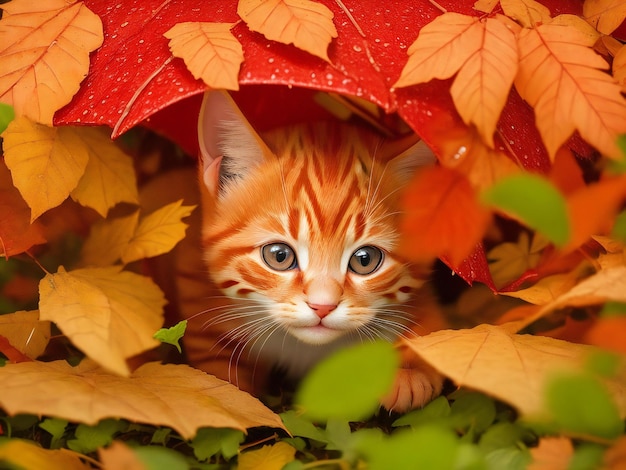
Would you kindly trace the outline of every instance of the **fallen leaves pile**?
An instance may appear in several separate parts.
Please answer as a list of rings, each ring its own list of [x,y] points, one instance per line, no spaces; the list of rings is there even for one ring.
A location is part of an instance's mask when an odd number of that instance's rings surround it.
[[[3,158],[0,168],[0,348],[4,363],[0,370],[0,459],[27,468],[226,468],[235,462],[242,469],[296,469],[327,465],[383,468],[565,468],[569,466],[619,468],[625,463],[626,369],[626,100],[625,3],[612,0],[559,1],[507,0],[395,2],[376,12],[362,2],[297,0],[188,2],[64,1],[13,0],[3,4],[0,25],[0,126]],[[309,376],[295,397],[296,404],[279,415],[248,394],[188,366],[136,361],[164,342],[176,345],[185,327],[162,331],[166,297],[145,269],[152,258],[169,252],[185,237],[186,221],[195,208],[180,201],[149,210],[139,202],[140,185],[174,165],[181,151],[139,127],[152,128],[194,154],[198,98],[205,87],[241,90],[233,95],[255,126],[276,125],[305,117],[359,118],[389,136],[401,133],[400,117],[432,147],[440,164],[417,173],[406,192],[402,245],[405,255],[417,261],[439,258],[471,286],[446,301],[460,327],[409,340],[404,344],[449,378],[448,395],[401,417],[371,419],[397,353],[388,345],[375,344],[343,352]],[[297,96],[267,114],[276,96]],[[380,373],[370,377],[376,360]]]

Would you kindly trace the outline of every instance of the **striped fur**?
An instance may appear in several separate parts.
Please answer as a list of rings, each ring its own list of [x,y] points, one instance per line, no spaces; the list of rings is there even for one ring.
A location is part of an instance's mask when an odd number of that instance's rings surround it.
[[[228,126],[248,126],[245,122],[234,122],[232,117],[211,134],[217,139],[226,136],[216,147],[225,160],[206,162],[217,155],[207,156],[200,176],[203,208],[201,240],[204,260],[209,272],[203,291],[204,308],[198,311],[198,295],[184,311],[190,320],[184,342],[190,363],[250,390],[260,391],[269,368],[279,366],[292,376],[300,376],[322,357],[352,342],[380,338],[392,341],[399,337],[426,333],[443,326],[434,303],[423,290],[425,267],[410,264],[396,254],[401,193],[409,171],[422,161],[412,150],[389,156],[389,149],[397,149],[359,128],[333,124],[304,125],[276,131],[263,137],[267,148],[258,148],[256,161],[240,167],[232,160],[243,133],[229,131]],[[401,409],[422,404],[440,391],[441,377],[419,363],[420,375],[417,386],[423,392],[395,390],[384,405]],[[273,270],[264,260],[261,249],[271,243],[285,243],[294,249],[298,267],[282,271]],[[348,269],[352,255],[363,246],[379,247],[383,253],[382,264],[372,274],[360,275]],[[228,169],[215,184],[210,183],[211,173],[220,176],[211,163]],[[404,365],[411,370],[417,361],[414,357]],[[316,306],[332,307],[321,315]]]

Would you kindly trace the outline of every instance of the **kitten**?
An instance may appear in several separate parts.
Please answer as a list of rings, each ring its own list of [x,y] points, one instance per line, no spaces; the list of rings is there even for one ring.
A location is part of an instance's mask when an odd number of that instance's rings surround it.
[[[190,318],[184,342],[189,363],[256,394],[263,390],[270,369],[277,366],[289,376],[300,377],[323,357],[349,344],[379,338],[391,341],[445,327],[434,301],[424,289],[425,267],[411,264],[396,253],[401,192],[418,166],[432,162],[432,154],[414,137],[394,142],[384,142],[381,137],[356,127],[338,123],[305,124],[270,132],[259,138],[227,93],[209,91],[205,96],[199,124],[201,159],[199,179],[202,205],[202,225],[200,241],[209,275],[202,285],[182,293],[183,315]],[[391,393],[381,401],[386,408],[401,411],[423,405],[441,392],[442,377],[412,354],[404,350],[404,362]]]

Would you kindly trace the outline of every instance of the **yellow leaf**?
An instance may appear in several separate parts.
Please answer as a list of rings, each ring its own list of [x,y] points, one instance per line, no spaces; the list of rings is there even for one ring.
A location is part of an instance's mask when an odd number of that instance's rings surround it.
[[[495,7],[499,2],[499,0],[476,0],[476,1],[473,6],[473,9],[480,11],[484,13],[491,13]]]
[[[531,28],[535,26],[536,24],[549,22],[551,18],[550,12],[548,8],[534,0],[500,0],[500,4],[505,15],[518,21],[523,27]]]
[[[163,35],[169,40],[169,47],[173,55],[183,59],[188,69],[196,79],[202,79],[210,88],[219,89],[239,90],[238,76],[240,67],[244,59],[242,46],[230,31],[234,24],[222,23],[209,23],[187,22],[177,24]]]
[[[46,321],[39,321],[39,311],[20,311],[15,313],[0,315],[0,335],[8,339],[10,344],[25,355],[33,359],[39,357],[44,351],[50,338],[50,323]]]
[[[89,158],[87,151],[83,146],[75,130],[70,127],[53,128],[35,123],[26,117],[20,117],[11,122],[3,134],[5,162],[11,171],[13,182],[31,209],[31,222],[46,211],[61,204],[76,187],[86,168]]]
[[[598,351],[595,348],[546,337],[510,333],[506,328],[483,324],[472,329],[464,330],[445,330],[412,339],[406,342],[417,354],[442,373],[449,377],[458,385],[478,390],[495,397],[514,406],[524,415],[540,416],[544,410],[543,391],[547,382],[555,372],[578,370],[583,367],[591,353]],[[617,378],[605,381],[607,386],[615,398],[622,416],[626,416],[626,375],[622,372]]]
[[[79,454],[67,449],[54,450],[44,449],[31,442],[14,439],[0,441],[0,462],[12,464],[11,468],[21,468],[29,470],[88,470],[94,468],[82,462]]]
[[[512,292],[502,292],[499,294],[520,299],[535,305],[544,305],[552,301],[570,289],[575,285],[575,279],[570,274],[556,274],[558,275],[548,276],[540,280],[530,287]]]
[[[82,248],[81,257],[83,266],[98,266],[100,267],[113,265],[122,258],[122,254],[127,247],[133,236],[137,227],[139,219],[139,210],[127,216],[101,220],[91,226],[90,233]]]
[[[585,0],[583,7],[583,15],[591,25],[595,27],[600,32],[609,36],[623,22],[626,17],[626,2],[623,0]]]
[[[519,237],[516,243],[510,242],[501,243],[489,251],[487,257],[489,261],[489,266],[492,277],[497,286],[503,286],[519,278],[523,273],[537,265],[541,257],[542,251],[548,244],[548,241],[537,235],[533,236],[532,243],[529,236],[526,232],[522,232]]]
[[[167,426],[176,430],[185,439],[191,439],[200,427],[224,427],[242,430],[257,426],[284,428],[279,417],[267,408],[257,399],[226,382],[185,365],[165,365],[157,363],[149,363],[140,367],[129,377],[122,377],[110,374],[91,361],[85,360],[76,367],[72,367],[65,361],[8,364],[0,369],[0,382],[2,386],[0,405],[11,415],[22,413],[51,416],[92,425],[105,418],[117,418],[159,426]]]
[[[162,293],[150,279],[131,272],[121,271],[121,267],[93,268],[80,269],[68,272],[61,267],[56,274],[48,274],[40,281],[40,318],[54,322],[75,346],[104,367],[116,373],[123,375],[129,375],[126,359],[159,345],[152,335],[163,325],[163,308],[165,301]]]
[[[122,262],[129,263],[144,258],[156,256],[170,251],[185,235],[185,231],[188,225],[180,220],[190,215],[195,206],[182,206],[183,200],[173,203],[169,204],[141,219],[131,239],[122,254]]]
[[[569,26],[573,27],[577,29],[588,37],[589,43],[594,43],[603,36],[588,23],[577,15],[567,14],[560,14],[548,22],[554,25]]]
[[[87,75],[89,66],[89,53],[99,47],[103,42],[102,24],[99,17],[90,11],[83,3],[70,0],[22,0],[2,4],[3,16],[0,22],[0,101],[14,106],[17,116],[26,116],[35,122],[51,125],[54,112],[69,102],[78,90],[80,83]]]
[[[93,208],[105,218],[109,209],[119,202],[138,203],[138,194],[135,173],[132,158],[124,153],[109,137],[103,129],[83,127],[75,130],[76,134],[80,140],[82,146],[89,152],[89,159],[83,175],[75,189],[71,193],[71,197],[83,205]]]
[[[570,439],[563,437],[543,437],[539,439],[539,445],[530,449],[532,458],[532,462],[527,466],[527,470],[568,470],[570,467],[570,462],[574,453],[574,448]]]
[[[239,0],[237,11],[239,15],[246,23],[251,30],[263,34],[267,39],[286,44],[293,44],[298,48],[330,62],[327,52],[328,47],[333,38],[337,38],[337,31],[332,21],[333,13],[323,4],[309,0]]]
[[[599,70],[608,68],[608,64],[590,48],[594,42],[576,27],[553,24],[543,24],[534,29],[524,29],[519,35],[520,66],[515,82],[518,92],[535,110],[536,124],[552,159],[561,145],[577,130],[585,140],[609,157],[621,159],[621,152],[615,143],[618,135],[626,131],[626,102],[620,92],[620,87],[611,76]]]
[[[493,136],[498,119],[505,104],[516,73],[518,60],[515,33],[503,22],[493,18],[488,18],[484,20],[455,13],[445,13],[421,29],[418,39],[408,49],[409,59],[394,87],[401,87],[428,81],[434,78],[445,79],[458,72],[450,90],[457,110],[466,124],[474,124],[484,142],[493,147]]]
[[[626,93],[626,44],[619,49],[613,60],[612,69],[614,78],[620,85],[623,93]]]
[[[280,470],[288,463],[294,460],[296,449],[285,442],[278,442],[271,446],[263,446],[262,448],[244,453],[239,456],[239,461],[238,470]]]

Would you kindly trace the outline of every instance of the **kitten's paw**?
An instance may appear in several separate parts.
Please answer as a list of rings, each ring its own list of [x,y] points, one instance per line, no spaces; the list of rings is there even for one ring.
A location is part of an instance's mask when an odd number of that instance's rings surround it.
[[[397,374],[392,390],[381,400],[381,405],[388,410],[401,413],[423,406],[441,393],[444,379],[438,372],[428,367],[422,367],[418,368],[401,368]]]

